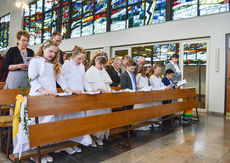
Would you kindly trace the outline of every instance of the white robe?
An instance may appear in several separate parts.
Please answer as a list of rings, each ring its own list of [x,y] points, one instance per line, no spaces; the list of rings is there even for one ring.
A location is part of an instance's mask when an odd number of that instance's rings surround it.
[[[67,86],[64,80],[62,75],[60,74],[58,78],[55,80],[54,71],[54,65],[51,63],[46,62],[44,58],[42,57],[36,56],[36,57],[31,59],[29,64],[28,73],[29,78],[32,79],[31,83],[31,88],[29,94],[31,96],[43,95],[39,92],[38,93],[38,89],[42,87],[46,89],[47,90],[57,93],[56,82],[57,79],[58,84],[62,87],[63,90],[68,87]],[[51,115],[49,116],[39,117],[39,123],[51,122],[57,120],[57,116]]]
[[[87,80],[90,87],[93,90],[101,89],[106,90],[111,90],[110,86],[109,86],[112,82],[111,78],[105,70],[106,69],[100,70],[98,70],[95,66],[91,66],[86,73],[86,80]],[[111,108],[107,108],[105,109],[100,109],[87,111],[87,116],[91,116],[96,115],[107,113],[111,113]],[[98,138],[103,139],[105,135],[107,139],[108,138],[109,132],[109,130],[105,131],[104,131],[93,134]]]
[[[83,92],[84,90],[89,91],[91,90],[85,78],[85,69],[84,65],[80,64],[81,65],[76,65],[74,61],[72,59],[69,61],[70,60],[66,60],[62,67],[62,74],[67,85],[70,89],[74,90],[78,90]],[[81,117],[85,117],[86,115],[85,111],[80,111],[82,112],[68,113],[62,115],[58,115],[59,119],[61,120],[77,118]],[[92,144],[92,140],[90,136],[88,135],[84,135],[86,136],[83,136],[71,139],[71,140],[82,144],[86,146],[87,146],[90,144]]]

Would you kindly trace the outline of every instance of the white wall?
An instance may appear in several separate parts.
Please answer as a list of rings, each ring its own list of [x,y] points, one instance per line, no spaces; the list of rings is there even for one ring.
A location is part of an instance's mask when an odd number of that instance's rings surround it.
[[[104,50],[109,53],[112,47],[117,46],[142,43],[153,42],[168,41],[172,40],[189,39],[199,37],[210,37],[209,55],[209,64],[210,62],[208,79],[209,83],[209,90],[208,88],[209,96],[208,101],[209,111],[224,113],[224,103],[225,81],[225,34],[230,32],[230,12],[226,13],[218,14],[209,16],[205,16],[175,21],[167,22],[159,24],[151,25],[112,32],[111,32],[78,38],[64,40],[60,48],[64,51],[68,51],[72,49],[75,44],[82,46],[87,49],[105,47]],[[10,29],[10,46],[14,46],[16,42],[14,38],[16,33],[22,26],[22,12],[14,7],[13,0],[10,1],[0,0],[0,16],[5,14],[10,11],[11,16]],[[219,61],[220,63],[219,72],[215,72],[215,53],[216,49],[220,49],[220,56]],[[37,45],[35,46],[31,46],[36,52],[39,46]]]

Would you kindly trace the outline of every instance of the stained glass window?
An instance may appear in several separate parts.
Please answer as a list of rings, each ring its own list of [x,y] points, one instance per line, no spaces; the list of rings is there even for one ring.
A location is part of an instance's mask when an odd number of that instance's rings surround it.
[[[107,20],[106,16],[107,6],[107,0],[101,1],[103,0],[87,0],[85,1],[73,0],[72,5],[72,20],[70,38],[85,36],[100,33],[106,32],[106,26]]]
[[[9,14],[0,18],[0,50],[6,50],[8,48],[9,38],[9,26],[10,20],[10,16]]]
[[[217,13],[226,12],[224,11],[229,11],[229,0],[200,0],[199,5],[200,3],[200,15],[207,15]]]
[[[31,45],[40,44],[42,40],[42,30],[43,16],[42,12],[43,4],[43,0],[39,0],[31,4],[25,9],[24,14],[24,29],[30,33],[30,40],[29,45]]]
[[[184,18],[189,18],[197,16],[197,10],[198,0],[174,0],[173,7],[173,20],[183,19]]]
[[[146,17],[145,24],[153,24],[163,22],[165,22],[166,18],[166,0],[149,0],[151,1],[146,1],[146,9],[145,13]]]
[[[141,3],[136,5],[130,6],[128,8],[128,25],[129,29],[131,27],[141,26],[144,25],[144,3]]]

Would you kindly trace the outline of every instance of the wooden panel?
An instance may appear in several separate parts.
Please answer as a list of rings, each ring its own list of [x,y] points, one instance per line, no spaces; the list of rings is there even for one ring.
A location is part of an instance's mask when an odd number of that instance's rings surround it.
[[[22,94],[22,92],[18,89],[0,89],[0,105],[2,105],[15,104],[16,102],[16,97],[18,94]],[[64,91],[60,88],[58,88],[57,90],[58,92],[62,92]],[[28,90],[25,92],[29,93],[30,89],[26,89]]]
[[[28,97],[28,117],[32,118],[33,117],[38,117],[48,115],[60,114],[76,112],[80,111],[100,109],[107,108],[114,108],[129,105],[145,103],[157,101],[161,101],[173,99],[183,98],[196,97],[196,93],[194,88],[191,89],[165,90],[145,92],[140,92],[130,93],[126,92],[114,94],[115,93],[104,93],[96,95],[87,95],[83,94],[64,97],[44,96],[32,96]]]
[[[97,132],[119,127],[126,126],[126,125],[145,121],[150,119],[167,115],[182,111],[190,110],[190,109],[198,107],[198,100],[196,99],[191,100],[163,105],[148,107],[140,109],[129,110],[99,115],[66,120],[40,124],[36,125],[29,125],[29,135],[30,147],[34,147],[56,142],[62,141],[76,137],[88,134],[96,133]],[[45,133],[40,131],[50,131]]]
[[[2,105],[15,104],[16,102],[16,97],[19,93],[20,94],[22,93],[17,89],[0,89],[0,105]]]
[[[50,153],[54,151],[56,151],[67,148],[68,147],[72,147],[80,144],[72,141],[64,141],[66,142],[62,142],[57,144],[48,145],[50,146],[41,147],[41,153],[42,155]],[[33,156],[37,156],[38,152],[37,154],[37,149],[30,149],[30,150],[23,152],[22,153],[20,160],[22,160],[30,158]],[[12,154],[8,157],[13,161],[19,161],[19,155],[18,153],[16,154]]]

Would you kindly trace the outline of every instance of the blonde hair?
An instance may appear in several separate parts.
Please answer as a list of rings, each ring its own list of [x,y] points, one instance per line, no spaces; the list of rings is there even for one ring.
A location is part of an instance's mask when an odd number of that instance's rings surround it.
[[[42,44],[35,56],[35,57],[37,56],[44,57],[43,50],[44,47],[45,49],[50,47],[53,46],[57,47],[58,49],[57,53],[53,60],[51,60],[51,63],[55,64],[54,65],[54,71],[55,79],[57,79],[61,71],[61,65],[59,61],[60,55],[60,51],[58,47],[57,43],[51,40],[48,40]]]
[[[85,49],[79,46],[75,46],[72,51],[72,55],[74,56],[78,55],[82,53],[82,54],[86,54],[86,53]]]
[[[159,67],[161,68],[162,67],[158,64],[154,64],[149,73],[149,77],[150,76],[154,74],[154,70]]]
[[[106,64],[107,60],[106,54],[103,52],[98,51],[96,52],[95,52],[93,57],[90,61],[90,63],[88,67],[87,66],[87,71],[92,65],[95,66],[95,60],[99,61],[99,63],[104,64]]]

